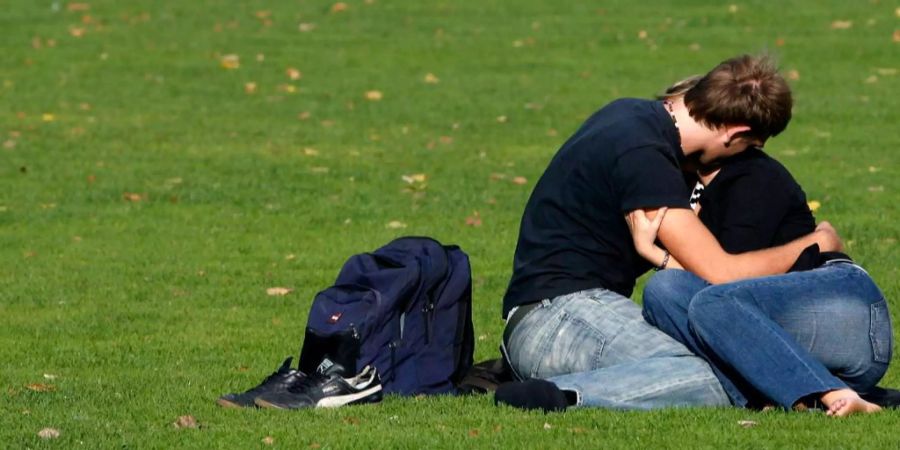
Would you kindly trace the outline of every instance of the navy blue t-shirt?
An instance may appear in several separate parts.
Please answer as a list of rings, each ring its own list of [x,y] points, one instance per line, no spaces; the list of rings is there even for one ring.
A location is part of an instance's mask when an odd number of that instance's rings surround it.
[[[591,288],[604,288],[630,297],[637,278],[652,266],[636,253],[624,216],[627,212],[640,208],[689,208],[690,192],[680,169],[679,160],[683,158],[678,131],[661,102],[635,99],[619,99],[594,113],[559,150],[537,183],[524,210],[514,261],[513,273],[503,303],[503,317],[515,306]]]

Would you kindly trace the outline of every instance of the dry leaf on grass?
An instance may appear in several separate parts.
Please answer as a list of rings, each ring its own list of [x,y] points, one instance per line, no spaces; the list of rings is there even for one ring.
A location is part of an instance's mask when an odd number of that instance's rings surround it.
[[[524,185],[528,182],[526,178],[521,176],[517,176],[512,179],[512,183],[519,185]]]
[[[230,70],[237,69],[240,67],[240,59],[238,55],[234,54],[228,54],[223,56],[222,56],[220,60],[220,64],[222,68]]]
[[[275,441],[275,439],[271,436],[266,436],[260,441],[266,445],[273,445]]]
[[[44,428],[40,430],[37,434],[40,438],[45,439],[55,439],[59,437],[61,433],[56,428]]]
[[[428,84],[436,84],[440,81],[438,77],[432,73],[427,73],[424,77],[424,82]]]
[[[383,99],[383,94],[381,91],[375,90],[369,90],[364,95],[367,100],[372,101],[379,101]]]
[[[473,211],[472,215],[466,218],[465,222],[467,226],[478,227],[482,226],[482,220],[478,211]]]
[[[290,288],[280,287],[273,287],[266,290],[267,295],[274,296],[284,296],[288,294],[294,290]]]
[[[295,68],[289,68],[285,70],[287,75],[291,80],[299,80],[302,76],[302,72]]]
[[[51,392],[56,390],[55,386],[49,384],[39,383],[34,383],[24,386],[28,389],[35,392]]]
[[[391,229],[400,229],[405,228],[408,226],[404,223],[399,221],[390,221],[390,222],[386,224],[386,228]]]
[[[840,29],[840,30],[852,28],[853,22],[848,20],[836,20],[831,23],[831,29]]]
[[[750,420],[741,420],[737,422],[741,427],[745,428],[749,428],[757,425],[757,422]]]
[[[348,5],[343,2],[339,2],[332,5],[331,10],[330,8],[331,13],[338,13],[346,11],[348,9]]]
[[[173,426],[180,429],[183,428],[190,428],[195,429],[199,427],[199,424],[195,418],[191,415],[185,415],[183,416],[179,416],[175,422],[173,422]]]
[[[808,201],[808,206],[810,210],[810,211],[814,212],[818,209],[820,208],[821,204],[819,201],[815,200],[810,200],[812,201]]]

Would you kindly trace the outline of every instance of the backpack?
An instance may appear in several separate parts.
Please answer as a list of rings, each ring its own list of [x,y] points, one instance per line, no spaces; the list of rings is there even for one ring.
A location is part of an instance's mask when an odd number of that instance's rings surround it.
[[[334,284],[316,295],[310,311],[300,357],[300,371],[313,374],[324,357],[345,367],[348,375],[355,374],[368,365],[374,365],[381,377],[384,392],[406,395],[456,393],[456,386],[473,365],[474,334],[471,316],[471,272],[468,257],[458,246],[445,246],[433,239],[425,237],[401,237],[372,252],[354,255],[344,264]]]

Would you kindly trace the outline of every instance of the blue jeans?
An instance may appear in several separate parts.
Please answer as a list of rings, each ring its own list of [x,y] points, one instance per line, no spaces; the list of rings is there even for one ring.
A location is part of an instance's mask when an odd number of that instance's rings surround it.
[[[644,315],[647,321],[684,344],[694,352],[710,362],[723,387],[736,405],[758,404],[773,401],[785,408],[810,395],[847,387],[863,393],[874,387],[886,371],[892,353],[892,331],[886,303],[881,292],[863,269],[851,263],[834,263],[812,270],[712,286],[693,274],[679,270],[661,271],[651,278],[644,291]]]
[[[577,406],[594,406],[622,409],[647,409],[676,406],[730,406],[730,401],[708,364],[702,359],[692,354],[686,347],[645,322],[639,306],[626,297],[604,289],[591,289],[544,300],[541,305],[528,312],[512,331],[505,351],[513,369],[520,378],[542,378],[553,382],[561,389],[576,392]]]

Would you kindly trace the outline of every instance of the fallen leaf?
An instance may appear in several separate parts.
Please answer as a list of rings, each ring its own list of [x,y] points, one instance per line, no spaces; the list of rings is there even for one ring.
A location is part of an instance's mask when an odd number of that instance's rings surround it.
[[[800,75],[798,70],[792,69],[787,72],[787,78],[795,81],[800,79]]]
[[[318,449],[322,446],[319,443],[315,442],[311,443],[310,443],[308,447],[311,449]]]
[[[831,29],[842,29],[840,30],[852,28],[853,22],[848,20],[836,20],[831,23]]]
[[[468,432],[468,436],[471,437],[477,437],[479,434],[479,430],[477,429],[470,429]]]
[[[287,260],[292,260],[296,259],[296,255],[294,254],[287,254],[284,259]]]
[[[185,415],[183,416],[179,416],[175,422],[173,422],[173,426],[180,429],[183,428],[190,428],[195,429],[199,427],[197,420],[193,416],[189,415]]]
[[[897,7],[895,10],[895,16],[899,18],[900,18],[900,7]]]
[[[43,113],[41,117],[43,122],[53,122],[55,119],[55,115],[50,113]]]
[[[402,175],[402,180],[409,184],[424,183],[427,179],[426,174],[422,173],[418,173],[416,174],[406,175]]]
[[[405,228],[408,226],[404,223],[399,221],[390,221],[390,222],[386,224],[386,228],[391,229],[400,229]]]
[[[521,176],[517,176],[512,179],[512,183],[519,185],[524,185],[528,182],[526,178]]]
[[[876,68],[876,71],[878,75],[885,76],[892,76],[897,75],[898,71],[896,68]]]
[[[87,11],[90,9],[90,5],[86,3],[74,2],[67,4],[67,10],[71,12],[78,12]]]
[[[355,425],[359,425],[360,421],[357,417],[349,416],[342,419],[345,424]]]
[[[436,84],[440,81],[438,77],[432,73],[427,73],[424,77],[424,82],[428,84]]]
[[[123,195],[123,199],[127,201],[134,202],[138,202],[143,200],[145,198],[141,194],[129,192],[124,192]]]
[[[29,384],[25,386],[28,389],[35,392],[51,392],[56,390],[56,387],[52,385],[41,383],[32,383],[34,384]]]
[[[868,170],[870,173],[874,173],[880,171],[881,169],[877,167],[873,166],[869,166],[868,169]]]
[[[499,123],[506,123],[508,119],[507,116],[503,115],[496,117],[496,121]]]
[[[57,379],[57,375],[53,374],[45,373],[43,375],[44,378],[49,380],[53,380]],[[75,235],[76,240],[75,238],[76,241],[80,241],[81,239],[80,237],[76,236]]]
[[[558,135],[558,131],[555,129],[552,128],[547,130],[547,136],[554,137]]]
[[[45,439],[55,439],[59,437],[61,433],[56,428],[44,428],[40,430],[37,434],[40,438]]]
[[[313,31],[316,27],[317,26],[313,23],[300,23],[298,27],[299,31],[302,32],[309,32]]]
[[[273,445],[275,441],[275,439],[271,436],[266,436],[260,441],[266,445]]]
[[[868,84],[872,84],[877,83],[879,79],[878,78],[876,75],[871,75],[865,79],[865,82]]]
[[[267,295],[272,296],[284,296],[288,294],[294,290],[290,288],[280,287],[274,287],[266,289]]]
[[[289,68],[285,70],[287,75],[291,80],[299,80],[302,76],[302,72],[295,68]]]
[[[228,54],[221,57],[220,62],[221,67],[229,70],[238,69],[240,66],[240,59],[238,55],[234,54]]]
[[[487,335],[479,335],[478,338],[479,341],[483,341],[487,339]]]
[[[383,96],[382,92],[377,90],[370,90],[365,93],[365,98],[370,101],[378,101],[382,100]]]
[[[311,113],[308,111],[304,111],[298,114],[298,119],[302,121],[308,120],[311,116]]]
[[[820,208],[821,204],[819,201],[815,200],[810,200],[812,201],[808,201],[808,208],[813,212]]]
[[[750,420],[741,420],[737,422],[740,426],[744,428],[748,428],[753,427],[757,425],[757,422]]]
[[[543,426],[544,429],[546,430],[550,430],[552,427],[552,425],[546,422],[545,422]]]
[[[245,93],[249,94],[253,94],[256,92],[257,88],[257,84],[254,82],[249,82],[245,83],[244,88]]]
[[[478,227],[482,226],[482,220],[478,211],[473,211],[473,215],[466,217],[465,223],[467,226]]]
[[[257,53],[259,54],[256,54],[255,58],[257,62],[263,62],[265,59],[265,55],[261,53]]]
[[[897,43],[900,42],[900,30],[894,30],[892,38],[893,42]]]
[[[313,148],[308,148],[308,147],[303,149],[304,155],[309,156],[317,156],[319,153],[319,151]]]
[[[295,85],[289,84],[282,84],[277,87],[279,91],[291,94],[296,93],[297,89]]]
[[[79,38],[83,36],[85,32],[85,29],[80,27],[70,26],[69,29],[69,34],[75,38]]]
[[[646,30],[640,30],[638,33],[638,38],[642,40],[647,38],[648,36],[648,34]]]
[[[507,175],[500,173],[491,173],[490,176],[490,180],[494,181],[498,181],[506,179]]]
[[[876,185],[878,186],[869,186],[868,189],[869,192],[883,192],[884,190],[884,186],[880,185]]]
[[[346,11],[348,9],[348,5],[346,3],[342,2],[338,2],[338,3],[333,4],[330,9],[331,13],[338,13]]]
[[[739,10],[739,6],[735,4],[730,4],[732,5],[729,5],[728,11],[733,14],[738,12]]]
[[[784,46],[786,42],[784,38],[777,38],[775,42],[775,45],[778,47],[782,47]]]
[[[3,147],[6,149],[14,149],[16,145],[16,141],[10,139],[5,141],[4,140]]]
[[[698,51],[701,49],[701,45],[698,43],[691,43],[688,48],[692,51]]]

